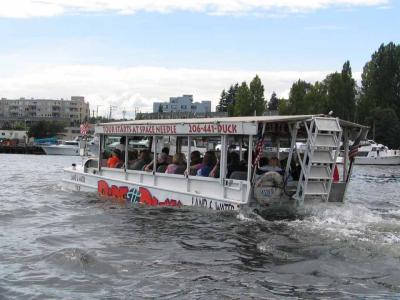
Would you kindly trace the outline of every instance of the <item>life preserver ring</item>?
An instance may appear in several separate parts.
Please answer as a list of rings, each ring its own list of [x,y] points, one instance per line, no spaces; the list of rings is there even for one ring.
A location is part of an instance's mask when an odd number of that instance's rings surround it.
[[[271,202],[279,200],[281,198],[283,191],[283,180],[282,176],[278,173],[273,171],[263,174],[261,178],[256,181],[254,188],[254,196],[257,201],[261,204],[267,204]]]

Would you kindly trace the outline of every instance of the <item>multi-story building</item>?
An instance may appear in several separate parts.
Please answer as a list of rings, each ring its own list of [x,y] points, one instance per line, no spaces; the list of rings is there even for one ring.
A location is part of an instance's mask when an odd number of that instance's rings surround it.
[[[211,112],[211,101],[193,102],[193,95],[185,95],[178,97],[170,97],[169,102],[153,102],[153,113],[162,113],[160,112],[169,113],[179,112],[196,113],[201,113],[205,114]]]
[[[22,98],[14,100],[4,98],[0,99],[0,121],[3,123],[7,122],[12,123],[20,121],[27,123],[30,123],[41,120],[54,120],[66,122],[68,126],[78,126],[84,121],[89,119],[90,115],[89,104],[85,102],[84,97],[78,96],[72,96],[70,100],[36,99],[26,99]]]

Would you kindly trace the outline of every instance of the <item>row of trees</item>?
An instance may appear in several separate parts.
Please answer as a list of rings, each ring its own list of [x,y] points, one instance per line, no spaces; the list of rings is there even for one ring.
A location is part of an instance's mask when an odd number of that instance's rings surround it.
[[[349,60],[344,63],[341,73],[337,72],[327,75],[325,79],[321,82],[309,83],[302,80],[299,80],[292,85],[288,99],[282,99],[279,102],[279,110],[281,114],[315,114],[326,113],[333,111],[336,116],[346,120],[354,121],[356,117],[356,83],[352,76],[352,72]]]
[[[228,116],[238,116],[261,115],[263,114],[265,107],[264,91],[264,87],[258,75],[256,75],[249,85],[244,81],[240,86],[238,83],[231,85],[228,91],[223,90],[221,94],[220,102],[216,109],[217,111],[222,112],[228,112]]]
[[[327,75],[325,79],[320,82],[310,83],[300,79],[292,85],[288,99],[278,99],[276,93],[272,94],[268,103],[264,102],[264,88],[258,76],[254,78],[248,87],[246,83],[232,85],[226,93],[225,89],[221,95],[221,99],[217,111],[226,111],[230,116],[262,114],[267,110],[278,111],[281,115],[302,114],[326,114],[332,111],[334,115],[343,119],[364,124],[371,127],[370,133],[376,140],[393,148],[398,148],[400,144],[399,134],[400,126],[400,45],[390,43],[381,45],[379,49],[372,55],[371,60],[365,64],[360,88],[353,77],[350,62],[346,61],[343,66],[341,72],[335,72]]]
[[[29,137],[42,138],[46,138],[53,137],[60,133],[65,131],[65,128],[66,124],[62,122],[54,121],[47,121],[43,120],[30,125],[29,128],[28,133],[27,133]]]

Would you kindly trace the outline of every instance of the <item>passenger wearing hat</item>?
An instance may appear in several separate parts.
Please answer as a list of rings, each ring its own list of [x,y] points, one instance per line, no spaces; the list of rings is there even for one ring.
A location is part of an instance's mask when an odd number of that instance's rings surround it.
[[[113,149],[111,156],[107,161],[107,167],[112,168],[117,168],[121,165],[122,165],[121,155],[121,151],[118,149]]]

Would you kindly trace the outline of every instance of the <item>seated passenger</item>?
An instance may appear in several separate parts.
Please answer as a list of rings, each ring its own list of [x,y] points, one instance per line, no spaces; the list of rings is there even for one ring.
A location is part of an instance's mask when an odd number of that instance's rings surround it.
[[[227,157],[227,169],[226,178],[230,178],[231,174],[234,172],[246,172],[247,170],[245,167],[240,164],[240,158],[238,153],[234,152],[228,152]],[[220,163],[218,158],[216,164],[210,173],[209,177],[218,178],[220,177]]]
[[[121,153],[121,151],[117,149],[113,149],[111,156],[107,161],[107,167],[112,168],[117,168],[122,166]]]
[[[177,172],[178,167],[182,167],[186,166],[185,155],[182,153],[176,153],[173,157],[172,162],[173,163],[169,164],[165,172],[166,173],[171,174],[175,174],[176,170]]]
[[[164,166],[168,166],[168,162],[169,156],[165,153],[161,153],[158,155],[157,164],[156,166],[158,170],[158,167]],[[150,163],[145,166],[144,170],[149,172],[153,170],[154,160],[154,158]]]
[[[138,158],[138,153],[136,149],[132,149],[134,150],[128,151],[128,169],[132,169],[133,165],[136,161]]]
[[[244,166],[240,164],[240,158],[238,153],[234,152],[230,152],[228,155],[227,160],[227,175],[226,173],[227,178],[230,178],[230,175],[234,172],[238,171],[243,172],[247,171],[247,168]]]
[[[138,159],[134,162],[132,166],[132,170],[142,170],[146,164],[147,165],[151,160],[150,154],[149,150],[145,149],[143,150],[141,150],[139,155],[139,159]]]
[[[100,160],[100,166],[103,167],[107,167],[107,162],[108,160],[111,156],[109,152],[105,151],[102,154],[102,158]]]
[[[220,161],[218,157],[214,166],[210,172],[208,176],[214,178],[219,178],[220,174]]]
[[[279,159],[276,157],[272,157],[268,162],[268,164],[266,165],[260,165],[261,159],[260,160],[258,168],[259,169],[261,174],[272,171],[280,173],[284,172],[283,171],[281,167]]]
[[[258,163],[256,171],[256,175],[260,175],[265,173],[266,171],[267,173],[266,168],[268,165],[268,158],[266,157],[261,157]]]
[[[240,167],[244,169],[245,170],[247,170],[248,162],[248,152],[247,150],[243,152],[243,158],[240,162]],[[252,156],[253,158],[254,160],[254,151]]]
[[[201,155],[199,151],[195,150],[196,151],[191,152],[190,157],[190,167],[189,174],[192,175],[196,175],[199,168],[201,167],[202,163]]]
[[[161,151],[161,153],[165,153],[166,154],[168,158],[167,162],[168,164],[172,163],[172,156],[169,155],[169,148],[167,147],[163,147]]]
[[[214,151],[208,150],[205,154],[200,168],[198,169],[197,174],[199,176],[201,176],[208,177],[211,171],[214,167],[216,164],[217,159]]]
[[[301,165],[297,156],[298,155],[294,155],[290,165],[291,171],[291,176],[294,181],[298,181],[300,177],[301,171]]]
[[[160,166],[164,165],[168,165],[170,163],[169,161],[169,157],[168,152],[169,154],[169,150],[166,146],[165,148],[163,148],[161,153],[158,155],[157,164],[157,168]],[[154,160],[154,158],[150,163],[145,166],[144,170],[149,172],[153,170]]]

